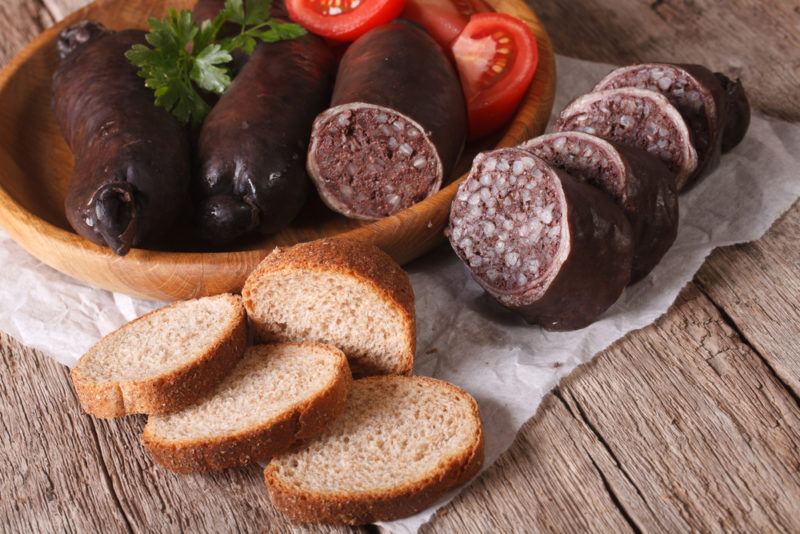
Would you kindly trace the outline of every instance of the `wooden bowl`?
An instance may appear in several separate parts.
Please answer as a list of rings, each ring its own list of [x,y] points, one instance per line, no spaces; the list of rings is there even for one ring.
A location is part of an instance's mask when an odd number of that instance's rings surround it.
[[[315,197],[293,226],[273,236],[256,238],[225,250],[209,251],[188,239],[175,238],[174,250],[131,250],[124,258],[77,235],[67,223],[63,209],[66,187],[74,162],[51,112],[51,77],[57,62],[53,43],[63,27],[83,18],[96,19],[114,30],[135,27],[145,28],[147,17],[161,17],[169,7],[189,8],[195,0],[100,0],[74,13],[40,35],[0,73],[0,223],[17,243],[42,262],[68,275],[98,287],[149,299],[174,300],[239,290],[247,276],[273,247],[337,235],[374,242],[402,264],[418,257],[440,242],[459,179],[428,199],[393,216],[371,223],[353,221],[327,211]],[[552,108],[555,86],[555,64],[551,42],[541,23],[523,0],[488,0],[497,11],[511,14],[528,22],[537,38],[540,57],[535,78],[515,118],[503,135],[468,150],[459,163],[457,176],[467,171],[475,152],[494,146],[510,146],[543,132]]]

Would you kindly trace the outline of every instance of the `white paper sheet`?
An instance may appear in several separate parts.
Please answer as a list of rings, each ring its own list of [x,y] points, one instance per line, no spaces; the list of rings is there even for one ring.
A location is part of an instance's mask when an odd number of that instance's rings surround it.
[[[755,115],[746,140],[724,158],[720,167],[680,199],[681,219],[677,242],[649,277],[626,290],[620,301],[592,326],[572,333],[549,333],[523,323],[491,303],[446,246],[407,267],[417,296],[418,334],[417,373],[438,377],[463,387],[478,400],[486,430],[486,469],[512,442],[521,426],[533,415],[544,395],[566,374],[627,333],[646,326],[665,312],[715,247],[758,239],[800,195],[800,126]],[[29,346],[38,348],[69,366],[102,335],[156,305],[85,286],[37,262],[0,231],[0,329]],[[572,97],[587,91],[611,67],[559,57],[557,111]],[[382,524],[393,532],[414,532],[459,491],[453,492],[433,507],[410,518]]]

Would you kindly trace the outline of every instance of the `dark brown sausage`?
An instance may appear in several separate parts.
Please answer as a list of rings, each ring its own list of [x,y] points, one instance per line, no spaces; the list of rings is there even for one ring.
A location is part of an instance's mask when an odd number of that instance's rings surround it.
[[[397,22],[378,27],[365,34],[350,46],[340,63],[331,108],[315,120],[308,156],[308,170],[323,200],[333,209],[349,217],[365,219],[378,219],[406,208],[436,192],[449,176],[463,148],[467,128],[465,103],[457,74],[437,43],[421,29],[406,23]]]
[[[734,81],[719,72],[714,74],[720,82],[725,91],[728,101],[728,113],[723,132],[722,147],[722,152],[725,153],[731,150],[742,141],[749,127],[751,115],[750,105],[745,91],[743,86],[739,80]]]
[[[557,131],[581,131],[628,146],[642,149],[660,158],[675,175],[675,181],[678,192],[685,187],[697,166],[697,155],[688,126],[678,111],[663,95],[654,91],[632,87],[625,87],[589,93],[576,99],[561,112],[556,125]]]
[[[59,37],[58,48],[62,60],[53,77],[53,104],[56,118],[75,157],[75,166],[66,197],[66,216],[77,233],[96,243],[108,245],[116,254],[123,255],[132,247],[148,244],[158,235],[167,231],[181,212],[187,198],[190,166],[190,144],[188,131],[169,112],[155,106],[153,94],[137,75],[137,69],[123,56],[132,45],[144,43],[144,32],[137,30],[108,32],[98,24],[85,21],[64,30]]]
[[[576,178],[602,189],[622,207],[632,227],[634,246],[631,283],[638,281],[649,273],[657,264],[676,239],[678,224],[678,201],[672,173],[659,159],[642,150],[619,145],[582,132],[561,132],[538,137],[524,143],[520,147]]]
[[[248,62],[207,117],[201,129],[198,145],[195,190],[199,197],[197,207],[198,225],[202,238],[223,243],[253,230],[266,234],[275,232],[286,226],[302,208],[308,193],[308,180],[305,170],[305,157],[311,125],[316,115],[328,105],[335,63],[331,53],[319,39],[310,35],[294,40],[259,45]]]
[[[542,160],[519,148],[505,148],[477,155],[469,175],[460,186],[452,206],[448,236],[454,249],[480,285],[501,304],[519,313],[529,322],[540,325],[549,330],[573,330],[589,325],[617,300],[630,279],[633,245],[630,225],[621,209],[604,192],[552,167]]]

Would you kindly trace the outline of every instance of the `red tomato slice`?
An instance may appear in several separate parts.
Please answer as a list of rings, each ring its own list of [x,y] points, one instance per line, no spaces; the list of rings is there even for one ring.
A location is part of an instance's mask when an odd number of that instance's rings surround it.
[[[492,9],[481,0],[407,0],[405,9],[402,14],[403,18],[414,21],[426,29],[429,33],[443,48],[448,49],[453,40],[458,36],[467,24],[471,15],[481,12],[488,12]]]
[[[387,23],[398,16],[405,6],[405,0],[286,0],[286,7],[291,19],[300,24],[313,33],[336,41],[345,42],[353,41],[374,27]]]
[[[535,38],[529,26],[524,22],[507,14],[497,13],[480,13],[472,16],[468,24],[453,44],[452,48],[466,97],[469,119],[470,139],[475,139],[495,132],[509,121],[531,82],[538,63],[538,50]]]

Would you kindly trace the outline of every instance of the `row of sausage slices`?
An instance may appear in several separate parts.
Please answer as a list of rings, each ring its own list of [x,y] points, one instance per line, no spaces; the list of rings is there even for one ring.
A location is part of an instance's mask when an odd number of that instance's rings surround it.
[[[644,278],[658,263],[677,237],[679,193],[713,170],[719,163],[720,155],[740,143],[750,123],[749,104],[741,84],[699,65],[645,64],[619,68],[600,81],[591,93],[578,97],[561,112],[554,132],[530,140],[517,147],[498,149],[478,155],[467,178],[461,183],[452,206],[448,236],[455,251],[481,286],[500,304],[519,313],[527,321],[550,330],[574,330],[590,325],[617,300],[626,286]]]

